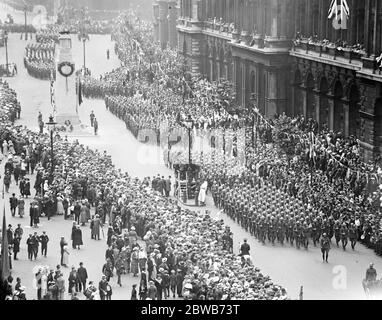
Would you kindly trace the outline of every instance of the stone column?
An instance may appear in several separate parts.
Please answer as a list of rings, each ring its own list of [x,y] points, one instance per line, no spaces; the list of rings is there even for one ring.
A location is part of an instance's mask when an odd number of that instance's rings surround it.
[[[214,62],[212,54],[211,53],[208,57],[209,65],[209,71],[208,69],[209,75],[209,80],[211,81],[215,80],[213,79],[214,73]]]
[[[343,104],[344,118],[344,133],[345,137],[349,136],[349,101],[347,100],[343,100]]]
[[[307,90],[306,86],[302,84],[301,87],[302,104],[302,113],[305,119],[307,118]]]
[[[247,75],[246,61],[242,61],[240,65],[241,67],[241,104],[244,109],[245,109],[246,105],[246,94],[247,78],[246,73]]]
[[[328,94],[328,98],[329,112],[328,126],[330,131],[334,130],[334,96],[332,94]]]
[[[320,95],[320,91],[318,90],[314,90],[315,109],[315,119],[319,125],[320,123],[320,112],[321,108],[320,101],[321,103]]]
[[[290,41],[287,40],[287,26],[286,5],[285,0],[269,0],[268,6],[269,10],[268,21],[270,28],[265,40],[265,46],[272,48],[284,48],[290,46]],[[279,1],[283,1],[280,4],[281,12],[278,12],[279,5]],[[279,22],[279,15],[281,18]]]
[[[201,59],[200,44],[200,40],[199,36],[195,34],[191,39],[191,71],[194,73],[200,73],[201,71]]]
[[[201,6],[201,0],[191,0],[192,2],[192,11],[190,16],[192,21],[199,21],[199,13],[198,15],[199,10],[199,6]]]
[[[296,102],[295,99],[296,91],[296,87],[297,85],[293,82],[294,83],[290,86],[291,90],[290,103],[289,109],[290,113],[291,114],[287,113],[287,117],[288,116],[292,117],[295,116],[295,106]]]
[[[289,17],[287,15],[287,4],[288,6],[287,0],[282,0],[281,3],[281,13],[280,11],[281,19],[281,28],[280,32],[281,38],[287,38],[288,36],[288,31],[290,27],[290,25],[288,25],[288,19]]]
[[[168,4],[168,13],[169,11],[168,18],[168,34],[169,44],[171,48],[175,48],[177,45],[177,31],[176,27],[178,15],[178,8],[176,5],[176,1],[169,1]]]
[[[157,43],[159,40],[159,5],[156,3],[155,2],[153,6],[154,18],[154,38]]]
[[[240,66],[240,60],[238,57],[234,57],[233,60],[233,81],[237,95],[237,102],[240,103],[241,101],[241,97],[240,99],[241,93],[239,90],[241,81]]]
[[[159,36],[162,49],[163,49],[167,46],[168,40],[168,22],[167,18],[168,12],[168,6],[167,1],[161,0],[159,2],[158,0],[159,10]]]
[[[273,38],[277,38],[278,36],[278,27],[279,29],[278,22],[278,0],[268,0],[270,1],[271,15],[271,19],[272,19],[270,23],[271,23],[271,33],[269,36]]]
[[[269,68],[265,71],[268,73],[268,77],[267,85],[268,89],[266,92],[265,91],[267,104],[265,110],[265,114],[267,118],[273,118],[274,115],[278,112],[277,103],[278,95],[277,97],[278,92],[277,87],[277,70],[273,68]]]

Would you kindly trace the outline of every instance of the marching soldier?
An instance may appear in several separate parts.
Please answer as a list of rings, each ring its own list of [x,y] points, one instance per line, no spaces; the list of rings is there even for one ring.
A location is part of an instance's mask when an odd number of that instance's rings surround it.
[[[274,244],[276,237],[276,228],[275,223],[272,216],[268,228],[268,238],[270,242],[274,245]]]
[[[261,216],[258,227],[259,233],[258,239],[264,244],[265,244],[265,240],[266,236],[265,232],[267,227],[266,225],[265,218]]]
[[[298,227],[299,222],[294,222],[296,223],[292,223],[291,242],[292,247],[295,239],[296,242],[296,247],[299,248],[299,225]]]
[[[280,219],[279,223],[277,227],[277,238],[280,244],[283,245],[284,245],[285,232],[286,230],[284,222],[282,217],[280,217]]]
[[[354,250],[355,248],[356,243],[358,238],[358,234],[357,229],[354,223],[352,223],[349,228],[349,234],[348,232],[349,240],[350,240],[352,249]]]
[[[319,241],[321,234],[321,227],[319,221],[316,219],[314,219],[312,226],[312,238],[314,246],[316,246],[317,243],[319,243]]]
[[[310,236],[311,238],[311,229],[307,222],[304,222],[303,228],[302,229],[302,233],[303,239],[302,244],[304,245],[305,249],[308,249],[309,241]]]
[[[340,234],[341,225],[339,221],[337,220],[334,224],[334,234],[337,247],[339,247],[339,243],[341,239],[341,232]]]
[[[326,233],[323,233],[320,243],[321,245],[321,249],[323,261],[324,262],[326,261],[328,264],[328,256],[330,248],[330,240]]]
[[[341,241],[343,249],[344,250],[346,250],[346,248],[348,241],[348,233],[349,235],[348,229],[346,225],[346,223],[343,223],[340,229]]]

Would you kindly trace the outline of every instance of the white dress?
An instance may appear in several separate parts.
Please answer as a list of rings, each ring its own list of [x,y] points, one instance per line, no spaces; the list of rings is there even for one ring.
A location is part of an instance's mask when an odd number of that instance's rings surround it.
[[[43,274],[41,278],[41,296],[44,297],[47,293],[47,275],[45,274]]]
[[[200,202],[204,203],[205,201],[206,196],[206,192],[208,184],[207,181],[204,181],[201,186],[200,189],[198,200]]]
[[[63,258],[63,264],[68,266],[69,264],[69,253],[67,249],[67,248],[64,249]]]
[[[63,215],[64,213],[64,209],[62,201],[62,198],[58,197],[57,200],[57,214],[59,215]]]
[[[3,143],[3,154],[6,155],[8,154],[8,144],[5,140]]]

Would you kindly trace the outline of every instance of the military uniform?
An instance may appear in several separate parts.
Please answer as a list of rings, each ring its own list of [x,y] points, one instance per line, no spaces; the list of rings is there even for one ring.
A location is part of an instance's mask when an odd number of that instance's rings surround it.
[[[358,238],[358,234],[357,229],[354,224],[351,224],[349,228],[349,234],[348,234],[352,249],[354,250],[355,246],[356,243]]]
[[[342,244],[343,250],[346,250],[346,247],[348,242],[348,238],[349,232],[347,227],[345,223],[344,222],[340,229],[341,242]]]

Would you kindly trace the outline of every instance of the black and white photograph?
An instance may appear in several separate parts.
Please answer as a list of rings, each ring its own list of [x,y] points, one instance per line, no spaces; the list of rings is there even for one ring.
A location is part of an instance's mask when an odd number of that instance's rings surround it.
[[[330,300],[365,301],[382,300],[382,0],[0,0],[0,300],[135,300],[125,306],[137,320],[154,316],[179,319],[183,316],[212,319],[212,315],[241,316],[245,304],[251,309],[260,301],[324,301]]]

